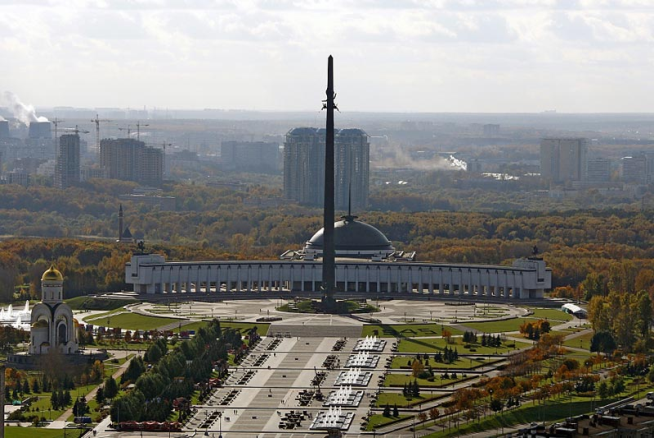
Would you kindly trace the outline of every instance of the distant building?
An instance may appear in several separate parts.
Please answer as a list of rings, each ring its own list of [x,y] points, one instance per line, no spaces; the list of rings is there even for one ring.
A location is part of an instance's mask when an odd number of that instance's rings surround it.
[[[80,138],[78,134],[67,134],[60,137],[58,143],[58,151],[56,161],[54,176],[54,184],[56,188],[63,189],[80,183]]]
[[[87,166],[83,168],[82,167],[80,177],[83,182],[90,179],[102,179],[104,176],[104,172],[101,168],[93,166]]]
[[[161,185],[163,180],[163,171],[164,159],[162,150],[145,146],[145,143],[134,139],[105,139],[101,141],[100,150],[100,164],[105,178],[129,181],[133,181],[143,185],[156,187]]]
[[[640,154],[634,156],[621,158],[621,179],[626,182],[633,183],[646,183],[648,178],[648,166],[646,154]]]
[[[8,138],[10,137],[9,128],[9,122],[5,120],[0,120],[0,138]]]
[[[610,181],[611,173],[611,161],[607,159],[601,158],[596,158],[592,159],[589,159],[587,163],[586,177],[586,181],[591,182],[605,182]]]
[[[29,183],[30,179],[28,174],[22,171],[12,171],[7,174],[6,180],[8,184],[17,184],[26,187],[30,184]]]
[[[22,157],[24,158],[19,158],[13,161],[11,165],[11,170],[18,171],[28,174],[37,174],[38,168],[48,160],[42,158],[30,157]]]
[[[54,143],[52,137],[51,126],[51,122],[31,122],[29,126],[28,135],[27,139],[25,139],[25,147],[24,147],[17,151],[19,157],[50,159],[55,157]]]
[[[29,126],[28,135],[28,139],[37,139],[41,138],[50,139],[52,138],[51,126],[51,122],[31,122]]]
[[[584,180],[586,171],[588,143],[586,139],[582,138],[546,138],[541,141],[540,151],[541,167],[541,178],[553,183],[564,183]]]
[[[284,197],[303,204],[319,206],[323,204],[324,190],[325,130],[312,128],[295,128],[287,133],[284,149]],[[348,202],[351,194],[352,207],[356,210],[364,210],[368,204],[369,182],[369,144],[367,134],[359,129],[343,129],[335,131],[335,208],[343,210],[348,209]]]
[[[225,170],[261,173],[276,173],[279,169],[279,144],[272,142],[260,142],[224,141],[221,145],[221,162]]]
[[[498,124],[486,124],[484,125],[483,126],[483,134],[486,136],[494,136],[499,134],[500,130],[500,125]]]

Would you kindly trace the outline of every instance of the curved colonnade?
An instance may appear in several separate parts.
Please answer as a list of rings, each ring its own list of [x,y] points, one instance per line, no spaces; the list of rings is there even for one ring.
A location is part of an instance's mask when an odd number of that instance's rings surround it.
[[[336,276],[337,290],[341,291],[374,294],[412,293],[448,297],[472,296],[481,298],[530,299],[542,298],[545,290],[551,288],[551,272],[541,258],[519,258],[510,266],[445,264],[410,262],[373,262],[365,260],[336,259]],[[255,292],[264,293],[276,291],[295,292],[319,292],[322,281],[322,265],[320,261],[223,261],[167,262],[161,255],[135,254],[126,265],[126,282],[133,285],[135,292],[143,294],[190,293],[217,294],[228,292]]]

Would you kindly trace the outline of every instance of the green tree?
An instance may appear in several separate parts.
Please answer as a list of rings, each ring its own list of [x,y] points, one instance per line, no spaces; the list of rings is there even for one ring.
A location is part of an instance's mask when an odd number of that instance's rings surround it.
[[[107,398],[111,399],[115,398],[118,393],[118,386],[115,380],[112,376],[110,376],[105,380],[104,389],[104,394],[105,398]]]
[[[607,398],[609,393],[609,389],[606,381],[602,380],[598,385],[597,387],[597,391],[598,397],[602,400],[606,399]]]
[[[599,352],[603,353],[608,354],[612,353],[617,347],[616,343],[612,335],[607,331],[599,331],[594,334],[591,339],[590,344],[590,352]]]
[[[98,406],[102,406],[104,403],[105,399],[104,390],[103,386],[99,386],[96,392],[96,394],[95,399],[98,405]]]
[[[643,339],[648,340],[649,338],[651,323],[653,315],[652,308],[652,302],[647,291],[642,290],[637,294],[636,301],[636,306],[635,313],[637,318],[636,325],[638,327],[640,334]]]

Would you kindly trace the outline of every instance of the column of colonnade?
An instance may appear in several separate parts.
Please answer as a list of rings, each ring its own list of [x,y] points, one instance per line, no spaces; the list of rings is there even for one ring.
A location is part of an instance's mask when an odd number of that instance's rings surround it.
[[[378,293],[412,292],[439,296],[520,299],[523,292],[528,299],[528,292],[524,292],[523,271],[508,269],[431,266],[427,265],[418,267],[403,265],[362,263],[358,264],[337,265],[337,281],[348,291]],[[144,285],[149,293],[220,293],[224,284],[225,290],[268,292],[281,289],[288,290],[298,287],[302,290],[316,292],[320,283],[319,264],[305,264],[299,263],[280,263],[271,264],[261,263],[199,264],[160,265],[153,267],[144,266],[140,268],[151,270],[152,284]]]

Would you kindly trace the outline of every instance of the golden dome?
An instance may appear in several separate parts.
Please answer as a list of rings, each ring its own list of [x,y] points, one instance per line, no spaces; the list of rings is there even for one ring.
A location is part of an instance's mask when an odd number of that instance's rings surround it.
[[[53,266],[50,267],[50,268],[43,273],[41,281],[63,281],[63,277],[60,271],[59,271]]]

